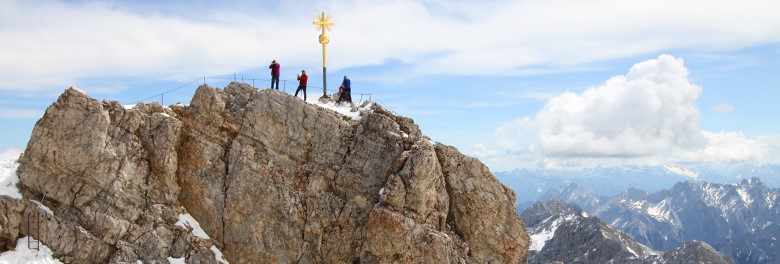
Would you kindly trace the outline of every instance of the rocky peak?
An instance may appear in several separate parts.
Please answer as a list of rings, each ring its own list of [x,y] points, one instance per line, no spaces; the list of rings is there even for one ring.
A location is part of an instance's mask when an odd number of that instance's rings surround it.
[[[376,104],[366,108],[358,121],[275,90],[258,90],[245,84],[233,83],[221,90],[204,85],[198,88],[189,106],[163,107],[155,103],[138,105],[128,110],[117,102],[98,101],[72,88],[65,91],[36,125],[17,172],[23,201],[0,197],[4,207],[0,240],[7,247],[18,237],[25,234],[23,214],[40,211],[29,200],[40,200],[54,212],[45,221],[39,238],[64,262],[160,262],[170,258],[186,258],[188,263],[215,263],[214,252],[221,251],[230,263],[292,262],[317,263],[383,263],[398,262],[525,263],[529,239],[514,207],[515,193],[497,181],[482,163],[458,152],[456,148],[435,143],[421,133],[414,121],[388,112]],[[187,213],[197,221],[208,236],[194,236],[187,226],[175,224]]]
[[[695,263],[715,263],[732,264],[735,262],[730,258],[722,255],[708,244],[700,241],[689,241],[682,246],[667,252],[656,251],[638,242],[629,234],[606,224],[596,216],[590,216],[575,206],[566,204],[556,200],[551,200],[544,202],[538,202],[524,211],[521,215],[528,225],[528,231],[534,244],[529,252],[529,263],[550,263],[554,261],[562,261],[566,263],[654,263],[658,264]],[[545,214],[552,214],[540,221],[531,220]]]

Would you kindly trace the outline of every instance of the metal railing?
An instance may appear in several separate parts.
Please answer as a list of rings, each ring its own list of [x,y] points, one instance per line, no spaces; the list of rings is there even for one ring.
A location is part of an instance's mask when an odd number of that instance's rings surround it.
[[[190,86],[197,82],[202,81],[202,84],[208,84],[207,80],[231,80],[235,82],[240,82],[248,84],[251,82],[251,86],[260,90],[255,84],[262,81],[270,84],[271,79],[266,79],[244,78],[244,76],[238,76],[234,74],[233,77],[207,76],[201,77],[187,83],[155,95],[144,98],[133,102],[133,104],[143,103],[152,99],[159,98],[160,104],[164,106],[165,95],[170,93]],[[375,101],[391,112],[395,113],[392,109],[382,102],[374,94],[354,93],[352,94],[361,96],[358,102],[362,102],[365,97],[368,97],[368,101]],[[279,80],[282,85],[281,90],[286,93],[286,85],[289,81],[297,90],[297,81],[285,80]],[[331,94],[335,93],[339,90],[331,89],[327,89],[327,92]],[[307,86],[307,90],[309,88],[321,89],[323,87],[313,86]]]

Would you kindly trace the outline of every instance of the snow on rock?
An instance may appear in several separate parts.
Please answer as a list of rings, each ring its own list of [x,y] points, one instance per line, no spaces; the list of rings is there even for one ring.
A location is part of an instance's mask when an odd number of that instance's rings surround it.
[[[554,235],[557,228],[569,218],[560,217],[552,222],[549,227],[544,229],[539,232],[535,232],[530,235],[531,244],[528,250],[533,250],[540,251],[544,246]]]
[[[19,182],[19,178],[16,174],[16,170],[19,164],[16,161],[16,159],[7,159],[3,160],[0,160],[0,195],[4,195],[16,199],[22,199],[22,196],[18,189],[15,185]]]
[[[186,264],[185,258],[176,258],[168,257],[168,260],[169,264]]]
[[[185,228],[192,228],[192,233],[196,236],[205,239],[210,239],[210,238],[200,226],[200,224],[189,214],[180,214],[179,216],[179,220],[177,221],[175,225]]]
[[[695,179],[698,177],[699,173],[688,169],[676,166],[664,165],[663,167],[668,171],[675,174],[688,177]]]
[[[0,264],[28,263],[33,264],[46,264],[63,263],[54,257],[53,256],[52,252],[45,244],[40,244],[40,250],[32,249],[28,249],[28,237],[24,237],[17,240],[16,247],[14,250],[8,251],[0,254]]]
[[[225,264],[229,264],[229,262],[224,259],[222,253],[216,246],[212,245],[210,249],[214,252],[216,261]]]
[[[366,111],[370,111],[371,103],[365,103],[367,104],[359,103],[354,105],[363,105],[363,107],[353,107],[347,103],[343,103],[337,104],[334,102],[326,102],[324,103],[319,101],[318,98],[314,98],[306,101],[306,102],[314,104],[324,108],[332,110],[349,117],[357,121],[361,120],[361,113]]]
[[[85,95],[87,95],[87,93],[83,90],[77,87],[73,86],[72,86],[69,88],[77,91]]]
[[[53,216],[54,214],[52,210],[50,208],[43,204],[38,201],[30,200],[34,203],[42,210],[46,212],[47,212],[48,215]]]

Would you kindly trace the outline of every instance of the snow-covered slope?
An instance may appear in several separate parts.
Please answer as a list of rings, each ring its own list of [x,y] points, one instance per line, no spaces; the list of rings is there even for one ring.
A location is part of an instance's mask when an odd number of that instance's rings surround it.
[[[610,227],[597,217],[591,216],[577,207],[563,203],[557,200],[536,203],[523,212],[521,216],[527,224],[528,232],[531,237],[532,244],[529,250],[529,263],[549,263],[553,261],[561,261],[568,263],[686,263],[690,260],[696,260],[690,263],[733,263],[730,259],[719,254],[710,246],[702,242],[692,242],[684,246],[665,253],[651,249],[644,245],[635,241],[631,235],[620,230]]]
[[[3,252],[0,256],[0,264],[5,263],[63,263],[53,257],[50,249],[45,245],[40,245],[40,250],[31,249],[27,246],[29,237],[18,238],[16,249]],[[15,159],[0,159],[0,195],[7,196],[16,199],[23,198],[15,184],[20,180],[15,172],[18,166]]]
[[[757,177],[730,184],[719,184],[700,181],[688,181],[674,185],[671,189],[650,193],[635,189],[629,189],[618,195],[607,199],[601,198],[583,189],[571,186],[550,191],[546,198],[558,199],[587,208],[612,226],[629,233],[639,242],[658,250],[670,250],[681,246],[688,241],[697,240],[707,242],[719,251],[731,256],[739,263],[775,263],[780,261],[780,245],[777,240],[780,236],[780,210],[777,205],[780,190],[767,187]],[[574,196],[564,190],[575,190],[578,195]],[[592,197],[587,200],[582,197]]]

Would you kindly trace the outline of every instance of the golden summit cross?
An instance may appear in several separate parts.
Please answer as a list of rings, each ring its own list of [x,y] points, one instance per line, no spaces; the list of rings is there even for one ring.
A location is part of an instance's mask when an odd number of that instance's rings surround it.
[[[326,87],[326,46],[329,42],[329,36],[327,35],[327,31],[331,31],[331,27],[335,25],[331,20],[331,15],[326,15],[324,11],[320,14],[318,14],[313,22],[315,26],[316,30],[321,31],[321,35],[319,37],[319,41],[322,45],[323,55],[323,98],[327,98]]]
[[[315,26],[316,30],[320,31],[321,30],[322,31],[322,35],[326,35],[326,30],[331,32],[331,27],[335,24],[331,21],[331,17],[330,15],[326,15],[325,12],[321,12],[323,13],[317,15],[315,21],[313,21],[313,24],[317,26]]]

